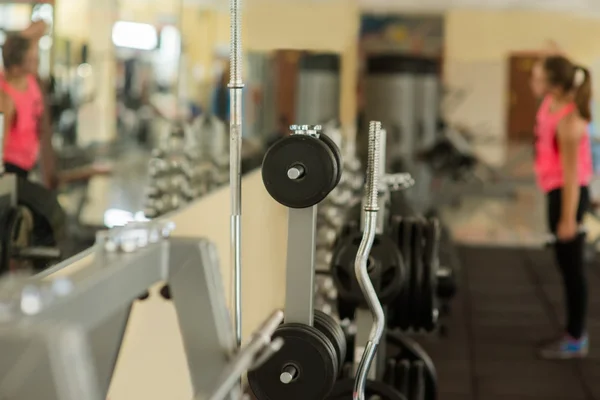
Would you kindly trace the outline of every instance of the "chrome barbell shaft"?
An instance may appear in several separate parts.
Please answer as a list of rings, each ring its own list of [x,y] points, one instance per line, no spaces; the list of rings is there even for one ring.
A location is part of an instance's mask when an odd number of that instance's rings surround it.
[[[241,44],[241,0],[230,0],[230,27],[231,31],[230,44],[230,80],[229,84],[230,92],[230,174],[231,202],[230,235],[231,259],[233,274],[233,300],[235,335],[238,347],[241,345],[242,331],[241,281],[242,277],[241,258],[241,203],[242,199],[241,186],[241,156],[242,134],[242,91],[243,87],[241,61],[242,63]]]

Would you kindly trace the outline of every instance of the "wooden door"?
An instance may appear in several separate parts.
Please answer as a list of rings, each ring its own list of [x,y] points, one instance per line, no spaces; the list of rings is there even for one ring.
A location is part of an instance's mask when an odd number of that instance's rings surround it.
[[[275,61],[276,64],[275,69],[276,73],[275,82],[275,97],[277,114],[276,118],[278,122],[285,118],[286,123],[292,124],[296,122],[295,118],[296,102],[296,91],[299,69],[299,62],[302,52],[294,50],[281,50],[276,52]]]
[[[531,141],[533,135],[538,102],[531,91],[530,82],[531,71],[534,64],[538,57],[536,53],[521,53],[511,55],[509,59],[509,84],[507,96],[508,106],[508,139],[514,141]]]

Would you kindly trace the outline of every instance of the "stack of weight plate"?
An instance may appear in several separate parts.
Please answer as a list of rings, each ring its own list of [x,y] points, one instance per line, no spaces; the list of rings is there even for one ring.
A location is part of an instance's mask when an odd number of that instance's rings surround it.
[[[355,147],[351,141],[342,143],[340,132],[332,127],[328,129],[326,124],[324,133],[328,136],[342,149],[343,169],[340,183],[318,207],[316,249],[316,269],[318,273],[316,281],[316,308],[330,314],[334,308],[337,294],[330,277],[322,273],[330,270],[330,265],[334,243],[340,231],[344,224],[347,213],[356,203],[360,202],[363,194],[364,172],[361,168],[361,164],[354,151]]]

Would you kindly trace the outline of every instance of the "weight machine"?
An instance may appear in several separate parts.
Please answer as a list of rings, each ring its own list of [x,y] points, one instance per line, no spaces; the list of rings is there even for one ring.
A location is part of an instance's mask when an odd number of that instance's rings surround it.
[[[256,366],[281,346],[281,341],[270,342],[270,335],[283,318],[281,312],[275,312],[253,336],[246,346],[237,351],[223,292],[223,286],[214,246],[204,239],[169,238],[173,224],[158,222],[139,223],[101,233],[91,251],[64,262],[45,272],[32,277],[7,277],[1,282],[2,316],[0,323],[0,345],[4,354],[0,367],[0,395],[16,400],[35,399],[62,400],[104,400],[107,394],[133,301],[151,285],[163,281],[169,282],[180,327],[196,400],[212,400],[241,397],[235,386],[236,381],[246,369]],[[84,264],[66,277],[60,272],[76,263]]]

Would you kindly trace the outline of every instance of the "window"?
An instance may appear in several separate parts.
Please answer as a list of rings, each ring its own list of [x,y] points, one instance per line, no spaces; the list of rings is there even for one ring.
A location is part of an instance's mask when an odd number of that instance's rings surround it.
[[[158,44],[158,37],[156,29],[152,25],[132,22],[118,21],[113,25],[112,36],[113,44],[118,47],[140,50],[155,50]]]

